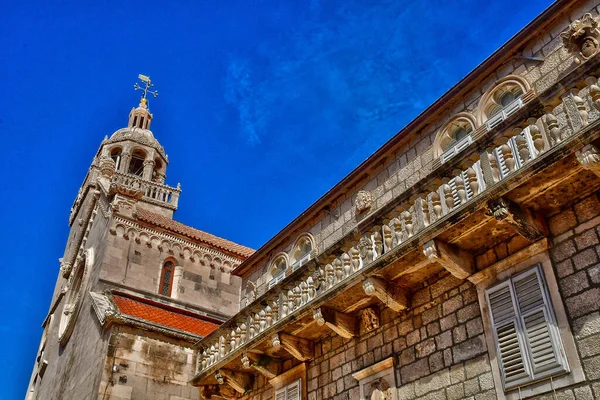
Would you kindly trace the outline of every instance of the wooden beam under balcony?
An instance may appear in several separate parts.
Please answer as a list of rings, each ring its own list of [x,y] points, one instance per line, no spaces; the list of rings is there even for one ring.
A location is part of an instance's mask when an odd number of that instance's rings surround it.
[[[295,358],[300,361],[305,361],[310,360],[314,358],[314,345],[312,341],[287,334],[283,333],[274,334],[273,343],[275,346],[278,343],[291,355]]]
[[[494,200],[489,200],[488,205],[489,212],[497,221],[503,221],[510,225],[516,232],[531,242],[535,242],[548,235],[548,230],[546,222],[543,216],[531,210],[522,207],[506,198],[501,197]]]
[[[243,394],[252,388],[253,375],[226,369],[219,369],[216,374],[219,384],[225,383],[232,387],[237,393]]]
[[[383,303],[394,311],[399,312],[406,310],[410,305],[409,298],[406,291],[389,283],[384,279],[372,276],[366,279],[361,283],[364,291],[367,295],[376,297]]]
[[[275,377],[280,373],[281,369],[281,361],[277,359],[264,355],[253,353],[245,353],[242,357],[242,363],[245,368],[252,368],[259,373],[268,379],[271,379]]]
[[[473,256],[459,248],[435,239],[426,242],[423,246],[423,252],[431,262],[436,262],[453,275],[460,279],[465,279],[475,272]]]
[[[352,315],[344,313],[322,306],[314,310],[313,317],[319,326],[325,325],[327,326],[339,335],[345,338],[351,338],[356,336],[357,329],[356,318]]]

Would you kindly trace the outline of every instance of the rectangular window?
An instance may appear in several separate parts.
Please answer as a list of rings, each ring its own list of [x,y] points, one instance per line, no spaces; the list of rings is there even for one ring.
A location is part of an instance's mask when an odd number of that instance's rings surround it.
[[[516,275],[486,290],[486,295],[498,358],[499,367],[505,390],[511,389],[567,372],[569,368],[552,306],[540,265],[534,267]]]
[[[300,379],[288,385],[277,390],[275,394],[275,400],[302,400],[301,391],[301,384],[302,380]]]

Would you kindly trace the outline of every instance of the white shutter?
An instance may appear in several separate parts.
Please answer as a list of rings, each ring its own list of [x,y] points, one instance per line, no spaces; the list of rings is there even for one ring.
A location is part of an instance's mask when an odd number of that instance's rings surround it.
[[[519,97],[509,104],[503,109],[504,119],[505,119],[520,109],[522,105],[522,98]]]
[[[445,163],[457,154],[469,146],[473,141],[471,134],[470,134],[459,141],[450,148],[445,151],[440,157],[441,163]]]
[[[488,302],[490,309],[492,324],[496,341],[497,354],[504,384],[506,388],[512,387],[527,381],[530,377],[526,363],[523,341],[519,332],[520,331],[509,280],[498,285],[487,291]]]
[[[513,283],[526,339],[532,368],[535,379],[566,369],[566,361],[557,329],[553,316],[552,309],[549,303],[540,272],[539,267],[535,267],[513,278]]]
[[[286,389],[284,386],[284,388],[277,390],[275,396],[275,400],[286,400]]]
[[[305,255],[299,260],[295,262],[292,266],[292,270],[295,271],[302,266],[307,263],[310,259],[310,252]]]
[[[486,123],[488,131],[489,130],[491,130],[497,126],[504,120],[504,116],[502,112],[499,112],[499,113],[488,119]]]
[[[448,183],[452,190],[452,195],[454,202],[454,207],[455,207],[460,204],[460,200],[456,186],[455,181],[456,178],[452,178]]]
[[[297,380],[297,381],[291,384],[286,387],[286,400],[301,400],[301,380]]]

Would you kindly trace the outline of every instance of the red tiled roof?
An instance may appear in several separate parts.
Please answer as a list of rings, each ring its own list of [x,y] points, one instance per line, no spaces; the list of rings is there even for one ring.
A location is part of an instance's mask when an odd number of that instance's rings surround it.
[[[141,208],[137,208],[136,218],[151,224],[168,230],[202,242],[222,250],[241,256],[244,260],[254,253],[255,250],[205,232],[191,227],[156,213]]]
[[[219,324],[206,320],[201,316],[184,310],[180,310],[147,300],[118,294],[113,294],[113,300],[121,313],[133,317],[157,324],[204,337],[209,334],[217,328]]]

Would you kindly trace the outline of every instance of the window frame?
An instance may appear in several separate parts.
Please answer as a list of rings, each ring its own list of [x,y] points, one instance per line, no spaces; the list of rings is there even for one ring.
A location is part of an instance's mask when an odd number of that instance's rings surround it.
[[[475,275],[485,276],[485,279],[477,280],[476,285],[492,373],[496,390],[498,400],[515,400],[549,392],[581,382],[585,380],[584,373],[561,296],[558,290],[558,285],[548,251],[540,248],[540,243],[535,243],[527,247],[487,268]],[[540,275],[546,284],[546,292],[553,309],[555,320],[570,372],[536,381],[525,383],[521,386],[505,390],[498,360],[494,330],[486,295],[486,290],[514,276],[535,266],[539,264]]]
[[[161,295],[171,297],[172,293],[173,285],[175,274],[175,263],[171,260],[167,260],[162,263],[160,278],[158,294]],[[165,280],[165,271],[167,268],[167,264],[171,264],[170,271],[170,276],[168,293],[166,294],[163,293],[163,288],[165,283],[164,278]]]
[[[307,400],[308,396],[307,389],[307,366],[306,361],[297,365],[273,378],[268,381],[273,388],[272,399],[276,400],[277,393],[286,388],[294,384],[298,383],[300,392],[299,400]]]

